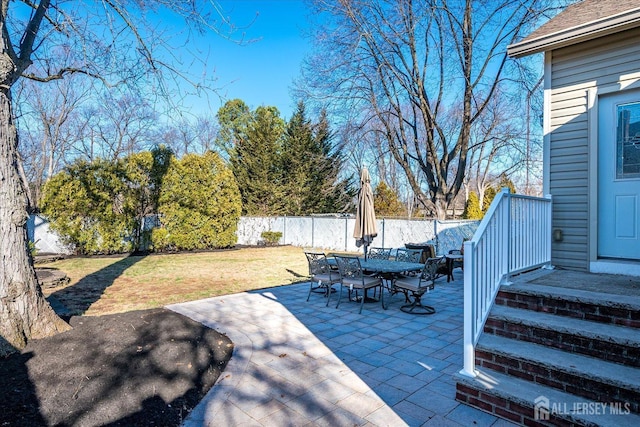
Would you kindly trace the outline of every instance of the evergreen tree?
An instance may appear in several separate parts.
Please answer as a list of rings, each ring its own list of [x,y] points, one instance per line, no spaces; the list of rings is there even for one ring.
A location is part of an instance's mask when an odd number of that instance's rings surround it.
[[[469,197],[465,205],[465,208],[463,214],[463,218],[468,219],[482,219],[483,213],[481,209],[480,210],[480,205],[478,196],[476,192],[471,191],[469,194]]]
[[[491,204],[497,193],[496,189],[492,186],[489,186],[485,191],[482,203],[481,209],[484,214],[488,209]]]
[[[231,157],[235,147],[243,141],[246,141],[248,128],[252,118],[252,113],[247,105],[241,99],[235,99],[226,102],[218,111],[216,116],[219,124],[219,130],[215,140],[215,144],[223,155],[228,159]]]
[[[286,213],[290,215],[306,215],[317,213],[342,212],[347,208],[354,194],[348,182],[339,180],[338,175],[343,164],[339,151],[335,149],[332,136],[326,115],[323,111],[318,123],[314,125],[307,117],[304,103],[300,101],[294,114],[288,124],[283,144],[282,167],[284,171],[287,206]]]
[[[317,153],[312,164],[312,174],[315,185],[312,189],[311,193],[313,212],[320,213],[346,212],[351,210],[354,198],[357,192],[349,178],[341,179],[340,175],[344,164],[344,158],[339,146],[334,142],[335,136],[331,131],[326,111],[322,109],[318,122],[314,127],[314,138],[317,149]]]
[[[504,174],[504,173],[500,175],[500,179],[498,184],[498,188],[501,190],[503,188],[509,188],[509,192],[513,194],[517,193],[516,192],[516,188],[514,183]]]
[[[516,193],[516,189],[514,184],[505,174],[501,174],[498,182],[497,187],[489,187],[485,192],[483,203],[483,212],[486,212],[489,208],[493,200],[499,191],[503,188],[508,188],[510,193],[514,194]]]
[[[63,242],[74,247],[77,253],[84,254],[129,252],[133,249],[134,240],[136,196],[130,189],[139,187],[139,183],[132,185],[139,177],[129,175],[123,160],[110,161],[102,159],[97,159],[90,163],[83,160],[77,161],[55,176],[44,186],[43,213],[50,219],[50,227],[60,235]]]
[[[243,214],[261,216],[278,215],[284,213],[284,202],[283,173],[280,160],[282,140],[284,132],[284,123],[276,107],[258,107],[253,114],[246,127],[246,136],[235,141],[235,145],[230,153],[230,158],[232,169],[242,196]]]
[[[286,195],[285,200],[286,204],[285,209],[286,214],[299,216],[307,214],[309,209],[314,209],[309,205],[312,191],[313,156],[315,158],[315,143],[311,123],[307,118],[304,104],[300,101],[295,112],[288,123],[283,142],[282,158],[281,158],[284,180],[283,185]]]
[[[383,181],[381,181],[376,188],[374,195],[374,203],[376,215],[383,216],[406,216],[407,211],[405,206],[400,200],[396,192]]]
[[[146,216],[157,214],[160,192],[173,155],[171,149],[161,144],[151,150],[133,154],[122,160],[126,173],[129,198],[128,210],[135,219],[135,228],[132,232],[133,246],[134,250],[146,249],[148,245],[148,231],[144,231],[145,220]]]

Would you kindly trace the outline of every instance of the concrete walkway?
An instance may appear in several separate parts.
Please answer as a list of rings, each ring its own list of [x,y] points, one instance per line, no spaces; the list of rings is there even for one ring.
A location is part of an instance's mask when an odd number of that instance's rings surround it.
[[[462,272],[456,269],[454,282],[447,283],[445,278],[439,279],[435,290],[424,297],[425,303],[434,306],[438,312],[429,316],[410,315],[399,311],[404,298],[397,294],[386,311],[377,303],[365,304],[362,314],[358,314],[359,304],[349,302],[344,296],[339,308],[335,309],[336,295],[328,308],[322,294],[312,294],[310,301],[306,302],[308,284],[291,285],[173,305],[168,307],[229,336],[235,346],[233,357],[215,385],[184,422],[185,426],[449,426],[499,426],[512,424],[455,401],[455,382],[451,376],[462,368],[462,341],[463,305]]]

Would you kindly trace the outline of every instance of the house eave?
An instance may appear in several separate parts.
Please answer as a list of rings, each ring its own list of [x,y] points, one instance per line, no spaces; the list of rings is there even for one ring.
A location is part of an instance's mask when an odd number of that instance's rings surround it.
[[[563,30],[536,38],[530,39],[526,39],[520,42],[508,46],[507,51],[509,57],[518,58],[533,54],[556,49],[612,34],[640,26],[640,9],[634,9],[623,13]]]

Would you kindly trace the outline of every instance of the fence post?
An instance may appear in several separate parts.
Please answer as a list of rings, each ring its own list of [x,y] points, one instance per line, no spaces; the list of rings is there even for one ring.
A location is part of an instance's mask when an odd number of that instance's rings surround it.
[[[475,253],[473,241],[466,241],[464,244],[464,281],[463,285],[464,289],[463,304],[463,368],[459,373],[463,375],[472,378],[476,377],[475,366],[475,354],[474,345],[475,323],[476,315],[473,295],[474,289],[478,284],[474,283],[475,271]]]
[[[498,279],[501,282],[495,285],[499,286],[503,284],[507,285],[511,284],[510,279],[511,257],[511,196],[508,188],[503,188],[501,191],[503,198],[507,198],[501,204],[500,209],[501,209],[499,217],[500,222],[499,226],[501,230],[500,233],[501,244],[506,239],[506,244],[499,245],[502,248],[501,253],[500,271],[505,272],[503,276],[502,273]],[[502,264],[502,263],[506,263],[506,267]]]
[[[545,248],[546,251],[545,256],[547,260],[548,258],[548,262],[547,269],[553,269],[552,260],[552,240],[553,236],[552,221],[552,202],[553,202],[551,194],[546,194],[545,198],[549,199],[549,203],[546,204],[545,209],[547,217],[547,228],[548,226],[547,244]]]
[[[345,245],[344,249],[346,253],[347,250],[347,246],[348,232],[348,217],[344,217],[345,229]]]
[[[286,238],[287,222],[287,218],[286,214],[283,218],[283,243],[286,244],[287,244]]]

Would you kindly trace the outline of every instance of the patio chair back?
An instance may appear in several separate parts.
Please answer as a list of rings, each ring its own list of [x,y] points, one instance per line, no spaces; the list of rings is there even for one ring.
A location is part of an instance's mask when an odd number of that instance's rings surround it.
[[[402,248],[398,248],[396,255],[396,261],[408,262],[415,263],[421,262],[422,250],[410,249]]]
[[[361,280],[364,276],[363,270],[362,270],[359,258],[354,256],[340,256],[336,255],[335,257],[338,267],[341,276],[343,280],[347,279],[350,284],[357,280]]]
[[[422,271],[420,277],[421,287],[427,284],[432,290],[435,286],[435,280],[442,276],[446,276],[448,272],[446,264],[446,259],[443,255],[442,257],[428,258]]]
[[[309,271],[310,276],[329,274],[331,273],[331,267],[327,259],[326,255],[322,252],[305,252],[306,257],[308,261]]]
[[[420,275],[415,277],[408,277],[398,278],[394,284],[394,288],[401,291],[406,295],[410,293],[413,299],[409,304],[402,305],[400,309],[408,313],[426,315],[435,313],[435,308],[422,304],[422,296],[435,288],[435,280],[442,275],[445,275],[447,271],[446,266],[446,262],[444,257],[438,258],[428,258]]]
[[[391,249],[382,248],[376,247],[371,247],[369,249],[367,257],[370,259],[385,259],[385,260],[390,258],[391,250]]]

